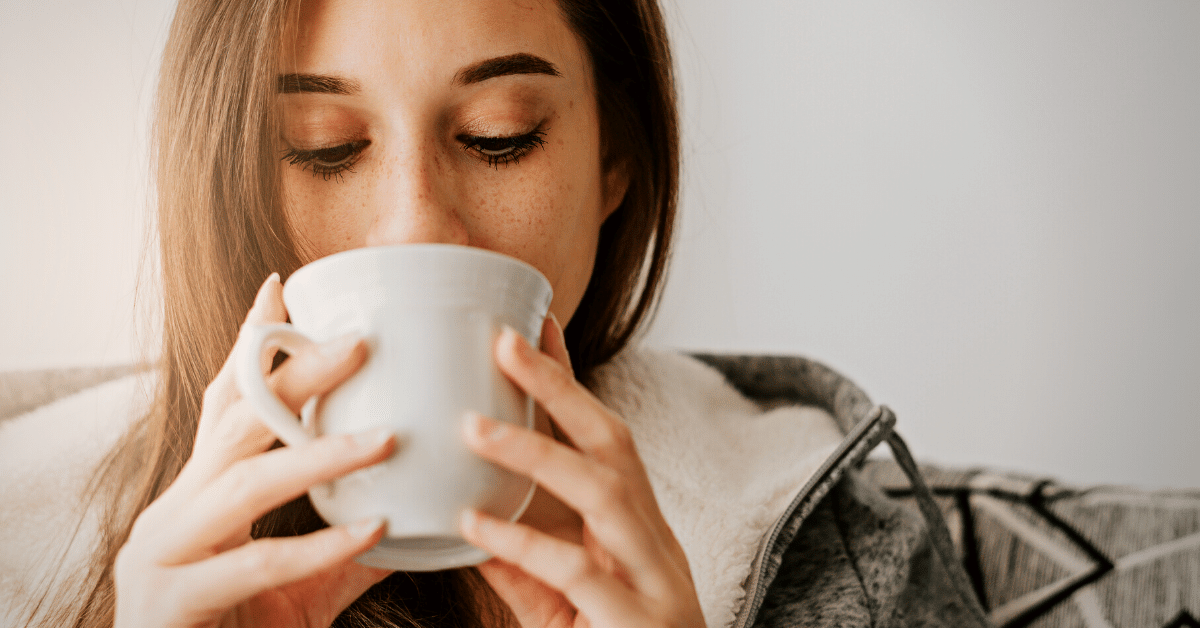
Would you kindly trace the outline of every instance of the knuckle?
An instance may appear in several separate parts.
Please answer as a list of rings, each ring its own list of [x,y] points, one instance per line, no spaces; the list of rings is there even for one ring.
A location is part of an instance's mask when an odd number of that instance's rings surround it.
[[[595,448],[598,452],[611,456],[618,455],[634,451],[634,441],[631,431],[623,421],[613,416],[605,415],[602,421],[597,421],[594,428]]]
[[[561,472],[559,460],[555,450],[558,445],[553,441],[540,435],[532,435],[527,438],[523,438],[521,444],[512,448],[503,456],[524,468],[529,475],[536,481],[545,482],[555,475]]]
[[[122,546],[121,551],[127,551],[131,547],[137,548],[153,535],[153,531],[164,517],[170,517],[163,510],[163,499],[161,495],[158,500],[151,502],[137,517],[132,524],[126,543]]]
[[[215,382],[208,385],[205,389],[202,396],[202,408],[206,410],[214,407],[219,402],[218,397],[218,391]]]
[[[610,417],[606,422],[609,426],[609,442],[612,447],[622,450],[628,450],[633,448],[634,441],[631,430],[624,422],[614,417]]]
[[[606,512],[627,502],[629,488],[624,477],[616,470],[606,467],[602,467],[595,473],[596,491],[596,503],[593,508],[598,512]]]
[[[563,554],[560,558],[563,576],[560,585],[561,591],[568,592],[574,590],[595,578],[600,572],[599,566],[581,549],[574,549]]]
[[[240,559],[239,569],[257,586],[272,586],[289,580],[294,572],[293,563],[303,557],[294,550],[293,546],[287,539],[275,538],[263,538],[255,541],[246,546],[247,551]]]
[[[245,552],[239,557],[237,569],[254,580],[262,582],[272,581],[280,569],[280,561],[275,550],[277,545],[270,540],[261,540],[246,546]]]
[[[142,571],[137,565],[137,553],[130,543],[126,543],[118,551],[114,559],[113,568],[116,579],[120,580],[124,579],[128,575]]]
[[[547,378],[547,382],[551,393],[558,396],[563,396],[575,391],[576,387],[576,381],[573,376],[560,365],[555,362],[548,360],[545,365],[544,371]]]
[[[341,462],[359,452],[361,448],[352,434],[338,434],[320,437],[313,442],[311,455],[318,465],[332,464]]]
[[[518,526],[512,533],[511,541],[515,551],[521,556],[532,556],[537,542],[536,535],[532,529],[522,526]]]
[[[211,437],[217,447],[230,448],[240,443],[250,430],[248,424],[253,415],[249,413],[248,404],[244,399],[236,402],[222,413],[220,419],[210,422],[206,431]]]
[[[221,477],[221,488],[220,493],[228,503],[242,504],[247,503],[253,503],[261,497],[260,483],[265,474],[264,463],[256,457],[239,461],[228,468]]]
[[[525,438],[520,438],[523,442],[521,456],[527,456],[536,466],[542,466],[548,464],[553,457],[556,443],[550,439],[531,434],[524,434]]]

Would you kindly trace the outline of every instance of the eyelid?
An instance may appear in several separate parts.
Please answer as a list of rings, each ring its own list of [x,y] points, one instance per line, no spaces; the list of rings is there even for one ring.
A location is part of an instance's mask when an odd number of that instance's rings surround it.
[[[490,166],[498,169],[500,165],[508,165],[512,163],[517,163],[536,148],[544,148],[546,142],[544,137],[549,130],[540,125],[533,130],[522,134],[506,136],[487,136],[460,134],[456,138],[463,146],[464,151]],[[498,148],[483,148],[486,142],[498,142],[503,145]],[[496,152],[504,149],[506,152]]]
[[[309,149],[298,148],[288,144],[288,148],[284,150],[281,160],[286,161],[291,165],[300,167],[301,171],[310,170],[314,176],[321,176],[327,181],[332,178],[342,181],[341,175],[346,172],[353,172],[353,167],[361,158],[364,150],[372,144],[370,140],[362,139],[354,141],[346,142]],[[321,153],[329,153],[343,148],[349,154],[332,164],[324,164]]]

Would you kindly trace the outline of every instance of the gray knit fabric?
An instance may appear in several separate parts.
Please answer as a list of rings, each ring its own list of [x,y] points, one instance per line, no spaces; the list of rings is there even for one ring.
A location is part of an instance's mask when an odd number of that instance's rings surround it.
[[[1078,488],[1035,476],[926,466],[921,470],[931,484],[965,560],[977,564],[985,605],[1002,624],[1049,628],[1121,628],[1200,625],[1195,618],[1200,615],[1200,490],[1149,490],[1112,486]],[[863,474],[901,502],[910,499],[905,476],[890,460],[870,461]],[[1072,586],[1078,587],[1055,603],[1047,605],[1048,596]],[[973,558],[965,549],[970,538],[976,547]]]

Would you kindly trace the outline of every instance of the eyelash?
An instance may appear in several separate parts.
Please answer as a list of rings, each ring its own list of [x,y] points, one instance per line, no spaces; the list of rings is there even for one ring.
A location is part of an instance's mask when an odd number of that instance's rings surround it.
[[[489,166],[497,169],[502,165],[515,164],[535,148],[544,147],[546,130],[540,128],[526,134],[506,137],[459,135],[456,139],[463,145],[463,149]],[[300,166],[302,170],[311,170],[315,177],[320,176],[326,181],[335,178],[341,182],[343,173],[352,171],[363,150],[370,144],[370,140],[361,140],[331,147],[309,150],[288,148],[281,159],[291,164]],[[499,154],[490,154],[486,151],[509,151]]]
[[[327,148],[305,150],[290,148],[285,151],[282,160],[288,161],[292,165],[299,165],[302,170],[311,170],[314,176],[321,176],[325,181],[334,178],[341,182],[343,172],[353,172],[352,168],[359,158],[363,150],[370,144],[370,140],[361,140]]]
[[[465,151],[487,163],[488,166],[498,169],[502,165],[515,164],[535,148],[544,148],[546,129],[539,128],[529,133],[521,135],[508,137],[492,137],[484,136],[460,135],[456,138],[463,146]],[[489,154],[485,151],[497,152],[502,150],[510,151],[500,154]]]

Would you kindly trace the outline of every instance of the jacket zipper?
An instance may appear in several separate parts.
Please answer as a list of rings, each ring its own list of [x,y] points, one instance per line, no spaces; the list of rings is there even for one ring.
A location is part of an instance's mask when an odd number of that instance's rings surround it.
[[[745,628],[757,614],[766,593],[765,579],[768,566],[766,558],[774,547],[780,534],[798,508],[807,503],[808,511],[801,515],[806,518],[819,501],[828,493],[848,468],[861,462],[890,433],[895,422],[895,416],[890,412],[883,412],[882,407],[876,406],[864,421],[858,424],[843,440],[834,453],[830,455],[794,498],[782,516],[778,518],[760,544],[744,587],[745,593],[742,605],[731,628]]]

